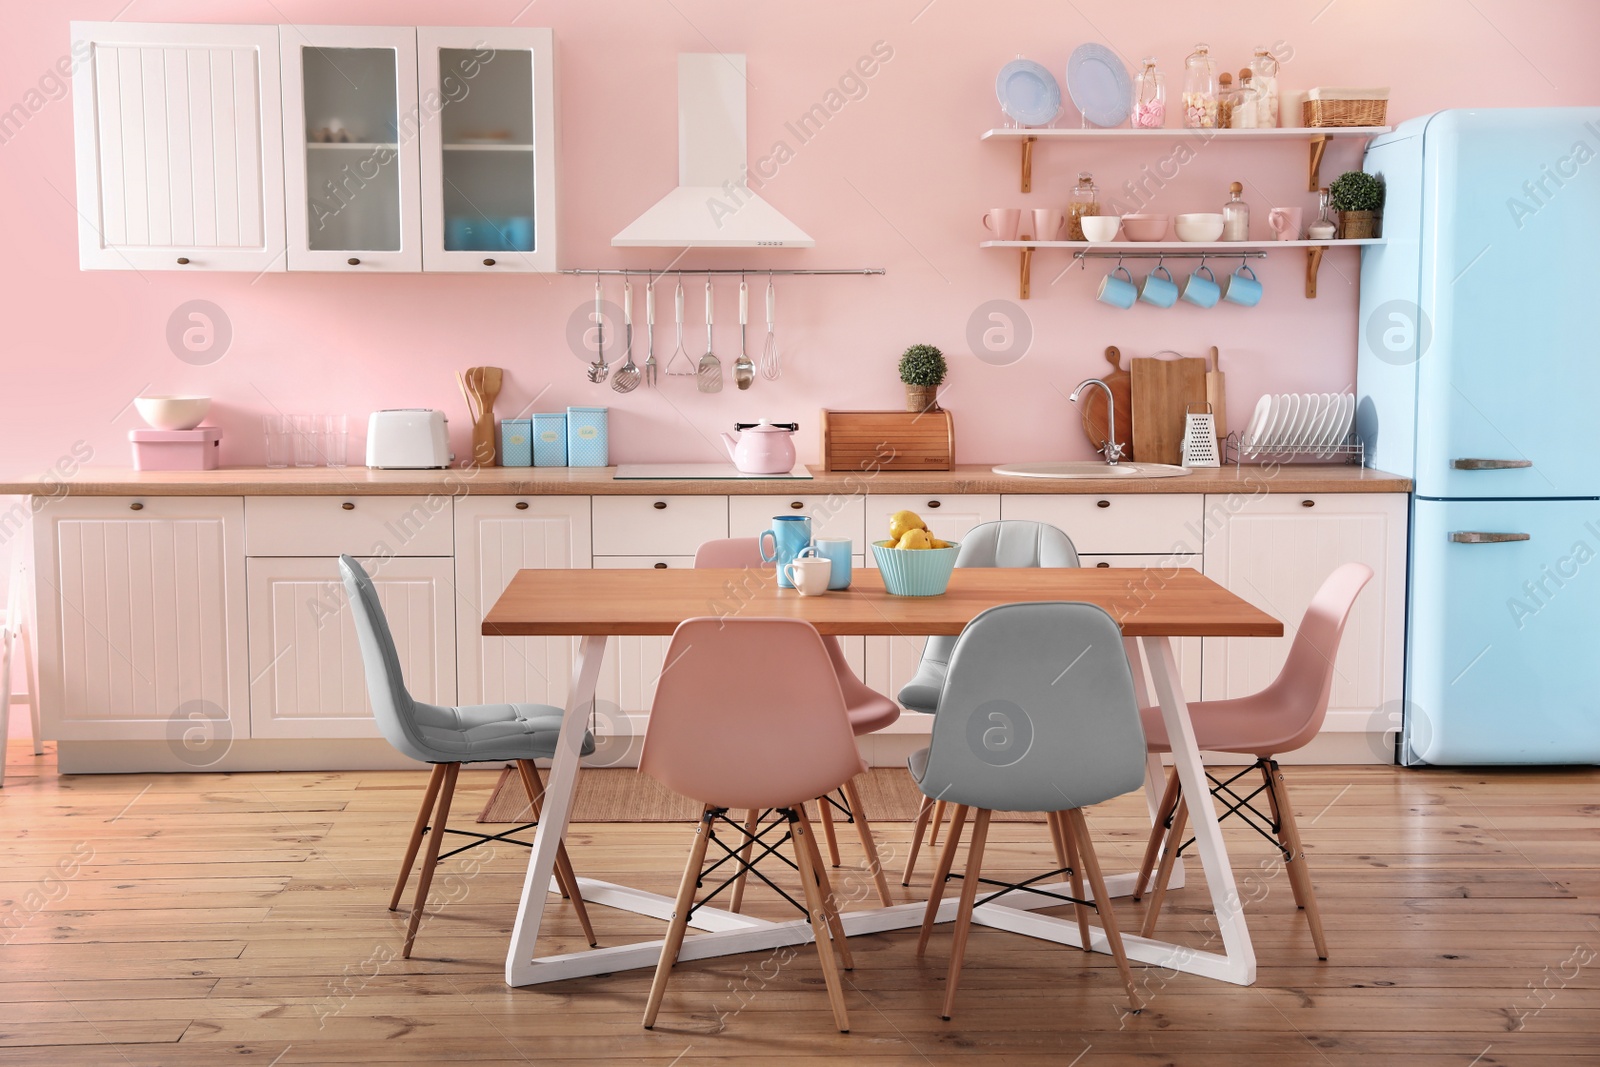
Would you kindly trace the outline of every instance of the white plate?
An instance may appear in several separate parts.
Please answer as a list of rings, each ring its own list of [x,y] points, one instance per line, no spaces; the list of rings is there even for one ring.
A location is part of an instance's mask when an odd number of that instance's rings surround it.
[[[1271,404],[1265,423],[1256,443],[1255,455],[1268,454],[1274,448],[1278,431],[1287,413],[1287,396],[1282,394],[1270,395]]]
[[[1241,449],[1252,455],[1264,430],[1271,409],[1272,399],[1271,394],[1264,394],[1259,399],[1241,442]]]
[[[1018,59],[1004,65],[996,78],[996,94],[1004,112],[1022,126],[1046,126],[1059,115],[1061,108],[1061,93],[1059,84],[1051,73],[1039,63],[1030,60]]]
[[[1337,398],[1331,393],[1316,394],[1316,416],[1309,424],[1301,446],[1304,450],[1319,453],[1326,448],[1324,443],[1330,426],[1337,412]]]
[[[1127,70],[1112,50],[1098,43],[1085,43],[1073,51],[1066,68],[1067,88],[1072,101],[1088,122],[1102,128],[1118,127],[1127,121],[1131,107],[1132,86]]]
[[[1302,419],[1291,447],[1297,450],[1303,450],[1310,446],[1326,414],[1328,394],[1304,394]]]
[[[1303,400],[1300,394],[1287,394],[1282,397],[1284,408],[1282,419],[1275,428],[1271,443],[1271,450],[1275,453],[1285,452],[1289,446],[1301,416]]]
[[[1345,443],[1351,431],[1356,402],[1355,394],[1344,394],[1336,398],[1339,402],[1336,416],[1330,426],[1328,435],[1324,447],[1330,450]]]

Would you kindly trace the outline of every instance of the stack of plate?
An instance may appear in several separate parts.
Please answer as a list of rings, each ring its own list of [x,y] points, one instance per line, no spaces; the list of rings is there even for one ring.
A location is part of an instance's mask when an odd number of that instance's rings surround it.
[[[1247,458],[1268,455],[1301,454],[1327,458],[1345,444],[1350,436],[1355,408],[1354,394],[1266,394],[1260,398],[1242,441],[1242,453]]]

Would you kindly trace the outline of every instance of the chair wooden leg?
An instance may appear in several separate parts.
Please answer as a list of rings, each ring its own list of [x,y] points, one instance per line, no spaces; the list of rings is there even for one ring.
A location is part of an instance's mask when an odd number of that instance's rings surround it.
[[[833,891],[831,882],[816,845],[816,833],[802,804],[795,809],[798,819],[797,828],[796,845],[805,844],[811,849],[812,870],[817,882],[820,899],[824,907],[824,914],[841,968],[847,971],[853,970],[853,957],[847,941],[840,913],[840,903]]]
[[[0,700],[4,700],[0,705],[0,788],[4,785],[6,757],[9,739],[9,729],[11,710],[12,667],[15,638],[13,632],[8,629],[0,629]],[[11,626],[12,622],[8,618],[6,626]]]
[[[1277,837],[1284,852],[1287,872],[1288,862],[1287,857],[1294,853],[1286,834],[1270,761],[1262,761],[1259,765],[1266,788],[1272,818],[1276,828]],[[1305,906],[1299,879],[1290,876],[1288,880],[1297,908],[1303,910]]]
[[[966,805],[956,805],[949,834],[937,865],[915,954],[919,957],[923,956],[941,903],[947,879],[951,871],[964,824],[968,813]]]
[[[1072,870],[1069,877],[1072,895],[1081,902],[1085,897],[1082,865],[1076,838],[1067,825],[1063,812],[1054,812],[1047,816],[1056,826],[1066,854],[1066,865]],[[1074,907],[1079,931],[1082,950],[1086,952],[1092,951],[1088,920],[1089,906],[1078,902]]]
[[[931,797],[923,796],[913,830],[906,867],[902,877],[902,886],[909,886],[910,881],[935,802]]]
[[[893,905],[887,881],[862,800],[853,780],[849,780],[842,786],[853,814],[858,833],[881,903],[885,908]]]
[[[793,826],[795,853],[802,886],[825,983],[836,1024],[840,1032],[849,1032],[849,1022],[834,954],[834,942],[827,918],[827,905],[821,898],[820,854],[802,808],[799,812],[800,818]]]
[[[703,811],[675,902],[674,909],[649,994],[642,1025],[647,1029],[653,1028],[665,991],[668,976],[677,959],[684,937],[696,887],[701,873],[710,835],[709,813],[712,809],[708,805]]]
[[[1135,902],[1139,901],[1146,890],[1148,882],[1153,871],[1161,844],[1166,835],[1166,824],[1175,810],[1182,789],[1175,769],[1169,769],[1166,783],[1150,833],[1145,852],[1139,868],[1132,897]]]
[[[577,879],[563,840],[558,846],[554,872],[562,897],[570,901],[589,945],[595,948],[597,941]],[[536,764],[531,760],[518,760],[518,766],[525,788],[528,793],[534,821],[542,820],[542,798],[544,794],[544,786]]]
[[[747,865],[750,861],[755,844],[754,836],[759,826],[760,809],[748,809],[745,827],[747,839],[741,853],[741,866],[732,891],[729,910],[735,913],[740,912],[748,875]]]
[[[950,966],[947,978],[946,996],[941,1017],[948,1021],[953,1015],[953,1006],[959,983],[981,871],[983,856],[991,814],[990,809],[978,809],[976,816],[963,879],[957,914],[954,926]],[[956,836],[952,829],[951,840]]]
[[[387,910],[393,911],[397,909],[431,815],[447,765],[435,764],[432,769],[412,832],[410,836],[400,872]]]
[[[1188,812],[1186,798],[1180,796],[1177,807],[1172,816],[1172,826],[1166,837],[1165,849],[1149,896],[1149,900],[1140,935],[1147,938],[1152,936],[1169,885],[1171,874],[1177,858],[1177,851],[1183,842]]]
[[[931,835],[928,841],[930,848],[937,845],[941,826],[945,816],[947,805],[945,801],[941,800],[936,802],[931,822]]]
[[[32,732],[33,752],[35,756],[42,755],[44,751],[42,729],[42,716],[40,699],[32,649],[31,627],[12,619],[13,624],[19,626],[19,635],[22,658],[21,666],[30,714],[30,723]]]
[[[836,868],[841,865],[841,858],[836,837],[833,819],[832,806],[828,797],[817,798],[819,809],[819,818],[828,847],[831,865]]]
[[[450,807],[461,766],[458,762],[444,765],[444,774],[439,790],[437,809],[428,838],[425,856],[421,867],[415,902],[409,918],[407,932],[401,958],[410,958],[415,939],[426,909],[427,899],[449,815]]]
[[[1077,836],[1079,848],[1094,897],[1101,925],[1129,996],[1131,1008],[1136,1013],[1142,1010],[1142,1004],[1138,996],[1114,911],[1082,809],[1071,809],[1064,813],[1067,825]]]
[[[1291,879],[1299,878],[1300,898],[1304,903],[1304,910],[1319,959],[1326,960],[1328,956],[1326,941],[1302,842],[1280,767],[1274,761],[1271,765],[1271,783],[1276,795],[1283,832],[1290,851],[1289,872]]]

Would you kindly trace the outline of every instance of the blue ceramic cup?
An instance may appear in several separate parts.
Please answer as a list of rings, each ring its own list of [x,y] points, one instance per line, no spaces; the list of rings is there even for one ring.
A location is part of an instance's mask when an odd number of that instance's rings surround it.
[[[1139,301],[1166,309],[1172,307],[1178,299],[1178,288],[1167,269],[1161,265],[1148,274],[1139,288]]]
[[[1130,308],[1138,297],[1138,291],[1132,280],[1131,272],[1120,265],[1102,279],[1098,290],[1096,299],[1104,303],[1124,309]]]
[[[1196,306],[1204,308],[1214,307],[1220,299],[1220,288],[1210,268],[1203,265],[1190,274],[1184,285],[1181,297],[1184,301]]]
[[[829,590],[841,590],[849,587],[852,575],[852,541],[847,538],[817,538],[813,543],[819,555],[829,560],[832,567],[829,585]]]
[[[811,520],[808,516],[780,515],[773,518],[774,527],[760,533],[758,541],[763,561],[776,563],[778,583],[781,588],[794,588],[785,573],[785,566],[792,562],[802,549],[810,545],[812,537]],[[769,554],[769,537],[772,547]]]
[[[1262,297],[1263,289],[1250,267],[1242,265],[1231,274],[1223,287],[1222,298],[1231,303],[1246,307],[1256,306]]]
[[[503,220],[502,232],[504,237],[504,247],[506,251],[528,252],[534,249],[533,219],[525,216],[512,216]]]

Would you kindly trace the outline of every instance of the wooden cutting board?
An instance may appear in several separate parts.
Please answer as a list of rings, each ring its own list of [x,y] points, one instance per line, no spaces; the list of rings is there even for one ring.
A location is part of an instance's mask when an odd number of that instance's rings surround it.
[[[1121,354],[1117,347],[1109,346],[1105,351],[1105,359],[1113,368],[1112,372],[1101,376],[1113,395],[1113,410],[1118,440],[1124,445],[1123,459],[1131,461],[1135,458],[1135,446],[1131,435],[1133,431],[1130,374],[1120,366]],[[1103,391],[1093,388],[1084,393],[1080,400],[1081,416],[1083,427],[1092,447],[1098,448],[1107,438],[1107,400]]]
[[[1151,357],[1131,359],[1132,426],[1140,462],[1178,465],[1180,461],[1187,405],[1206,403],[1206,360],[1199,358],[1160,359]]]

